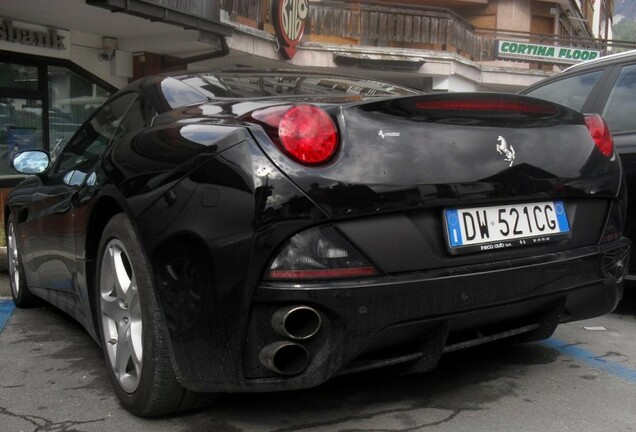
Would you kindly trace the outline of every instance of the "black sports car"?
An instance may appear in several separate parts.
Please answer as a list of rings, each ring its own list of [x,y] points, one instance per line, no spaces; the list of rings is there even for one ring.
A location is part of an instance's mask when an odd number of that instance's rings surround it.
[[[51,161],[45,152],[27,151],[14,157],[13,167],[29,175],[10,195],[5,211],[12,291],[17,306],[26,307],[39,296],[77,318],[101,346],[114,388],[124,405],[138,415],[148,416],[172,412],[206,402],[212,393],[295,389],[317,385],[334,376],[389,366],[403,374],[433,369],[443,353],[502,338],[529,341],[549,337],[558,323],[593,317],[613,310],[620,298],[631,243],[623,237],[625,194],[621,166],[604,120],[597,115],[587,117],[564,106],[525,96],[497,94],[425,94],[377,81],[281,71],[228,71],[142,79],[118,92],[97,111]]]

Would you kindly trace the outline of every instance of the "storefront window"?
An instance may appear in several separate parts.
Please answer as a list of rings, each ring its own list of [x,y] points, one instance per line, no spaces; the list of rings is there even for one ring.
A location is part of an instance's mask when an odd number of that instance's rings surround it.
[[[33,59],[11,62],[4,59],[0,63],[0,181],[3,185],[13,185],[17,179],[18,174],[9,167],[12,156],[19,152],[34,149],[42,149],[50,152],[53,157],[72,136],[75,132],[108,97],[108,91],[95,80],[88,80],[89,75],[82,75],[69,67],[49,64]]]
[[[0,87],[19,89],[25,89],[38,90],[38,67],[0,62]]]
[[[69,62],[52,59],[2,52],[2,59],[0,63],[0,205],[4,202],[7,192],[24,177],[13,170],[10,165],[12,157],[19,152],[34,149],[42,149],[49,152],[54,157],[75,132],[107,98],[108,92],[114,89],[103,81]],[[4,236],[2,227],[0,224],[0,246],[4,246]]]
[[[0,89],[8,89],[8,92],[0,93],[0,176],[15,175],[9,165],[10,157],[17,152],[35,148],[42,148],[42,123],[41,119],[42,105],[42,99],[38,97],[39,77],[39,69],[35,66],[0,62]]]
[[[49,148],[53,156],[57,153],[62,146],[68,141],[80,126],[106,99],[108,95],[106,90],[91,82],[65,67],[48,66],[49,98]]]
[[[12,98],[0,98],[0,176],[17,174],[10,167],[9,162],[11,157],[17,153],[25,150],[42,148],[42,123],[41,119],[42,105],[41,101],[34,99]]]

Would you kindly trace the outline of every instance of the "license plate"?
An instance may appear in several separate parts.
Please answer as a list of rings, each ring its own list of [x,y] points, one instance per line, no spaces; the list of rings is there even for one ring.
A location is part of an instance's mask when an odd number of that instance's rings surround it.
[[[453,208],[444,210],[444,216],[450,250],[454,253],[495,250],[518,246],[534,245],[552,241],[569,232],[570,230],[565,206],[563,201],[547,201],[543,202],[499,206],[464,208],[459,209]]]

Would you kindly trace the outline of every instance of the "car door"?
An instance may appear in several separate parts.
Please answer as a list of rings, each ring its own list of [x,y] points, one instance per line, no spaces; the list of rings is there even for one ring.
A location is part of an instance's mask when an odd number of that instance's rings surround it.
[[[74,288],[74,277],[77,267],[75,240],[79,227],[75,219],[75,206],[80,188],[84,184],[101,155],[115,138],[120,124],[129,107],[138,96],[134,93],[127,93],[108,102],[99,109],[78,131],[55,159],[47,174],[40,176],[41,184],[30,198],[29,215],[22,229],[29,236],[34,263],[37,269],[38,283],[39,287],[72,292]]]

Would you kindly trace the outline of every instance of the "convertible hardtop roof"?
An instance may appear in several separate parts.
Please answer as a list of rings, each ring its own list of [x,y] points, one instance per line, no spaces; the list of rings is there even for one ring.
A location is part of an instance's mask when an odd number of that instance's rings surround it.
[[[358,96],[366,98],[375,97],[409,96],[423,94],[421,91],[384,81],[328,72],[327,73],[288,69],[262,69],[241,68],[237,69],[223,69],[201,72],[168,74],[145,77],[130,84],[119,92],[138,91],[145,95],[164,111],[187,105],[220,99],[251,99],[319,96],[344,97]]]
[[[129,91],[133,89],[137,90],[155,86],[159,83],[167,79],[175,79],[181,81],[186,81],[195,77],[214,76],[223,77],[282,78],[325,79],[355,81],[362,83],[373,83],[386,86],[392,88],[399,89],[404,92],[414,94],[420,94],[424,92],[388,81],[339,73],[310,71],[299,69],[274,69],[252,68],[227,68],[196,72],[175,72],[148,76],[138,79],[120,90],[123,91]]]

